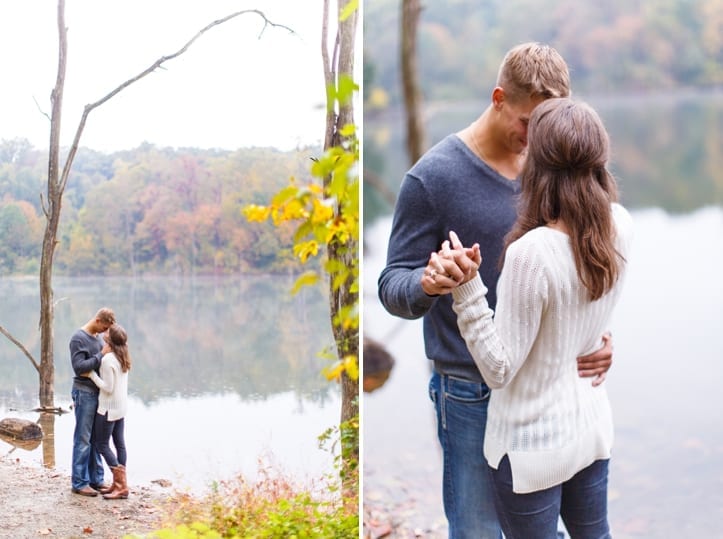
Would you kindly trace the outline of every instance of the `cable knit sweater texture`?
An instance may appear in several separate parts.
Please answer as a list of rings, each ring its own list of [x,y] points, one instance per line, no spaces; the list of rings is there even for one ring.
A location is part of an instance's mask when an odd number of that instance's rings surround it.
[[[128,401],[127,397],[128,387],[128,372],[122,372],[120,363],[112,352],[103,356],[100,369],[100,376],[94,372],[91,372],[90,377],[100,390],[97,413],[103,415],[108,412],[108,421],[115,421],[125,417],[127,410]]]
[[[489,308],[486,298],[487,289],[479,276],[454,290],[454,309],[458,316],[458,325],[476,364],[492,391],[485,434],[484,454],[490,466],[496,469],[505,454],[509,456],[515,493],[528,493],[548,488],[562,483],[596,460],[609,458],[613,441],[613,422],[605,385],[593,387],[589,378],[580,378],[577,372],[576,358],[600,348],[602,335],[607,330],[624,281],[625,267],[613,289],[596,301],[591,301],[578,277],[568,235],[548,227],[540,227],[527,233],[509,247],[497,288],[496,314]],[[632,232],[632,218],[622,206],[613,203],[612,211],[617,231],[615,247],[627,261]]]

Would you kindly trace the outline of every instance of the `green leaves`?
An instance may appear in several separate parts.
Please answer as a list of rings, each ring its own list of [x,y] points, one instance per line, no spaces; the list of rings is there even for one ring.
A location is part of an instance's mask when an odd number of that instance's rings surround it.
[[[332,108],[337,103],[342,106],[350,103],[355,92],[359,90],[359,86],[355,83],[353,79],[347,75],[343,74],[338,77],[336,85],[332,84],[327,85],[326,91],[327,95],[327,107]]]

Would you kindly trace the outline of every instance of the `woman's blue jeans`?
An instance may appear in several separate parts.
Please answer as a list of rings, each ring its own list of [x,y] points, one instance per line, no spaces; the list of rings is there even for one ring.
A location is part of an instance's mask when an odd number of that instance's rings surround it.
[[[73,489],[80,489],[88,485],[95,486],[103,485],[104,477],[104,471],[101,458],[94,446],[94,425],[98,402],[98,394],[88,391],[73,389],[71,393],[74,406],[75,424],[73,439],[71,480]]]
[[[445,513],[449,527],[449,539],[501,539],[501,532],[494,505],[494,489],[491,476],[483,454],[484,435],[490,391],[485,384],[467,381],[434,372],[429,385],[430,398],[435,404],[438,428],[438,436],[443,452],[443,500]]]
[[[97,452],[100,453],[109,467],[115,467],[119,464],[126,465],[127,455],[124,437],[124,418],[113,421],[107,420],[107,411],[104,415],[96,414],[95,419],[95,443]],[[111,437],[116,450],[117,456],[110,447],[110,443]]]
[[[557,535],[558,516],[561,516],[569,534],[572,539],[607,539],[611,538],[607,515],[607,496],[608,460],[598,460],[576,474],[570,479],[562,484],[543,490],[525,494],[517,494],[512,491],[512,478],[509,459],[506,455],[500,463],[497,470],[490,468],[497,495],[497,511],[506,539],[556,539]]]

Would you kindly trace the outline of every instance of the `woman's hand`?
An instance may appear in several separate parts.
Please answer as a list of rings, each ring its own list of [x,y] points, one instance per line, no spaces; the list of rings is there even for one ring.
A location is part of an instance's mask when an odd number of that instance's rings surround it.
[[[457,265],[463,272],[463,278],[457,281],[459,285],[467,282],[476,276],[482,260],[479,244],[475,243],[471,248],[465,248],[454,231],[450,231],[450,240],[443,243],[442,251],[448,256],[453,257]],[[449,248],[451,242],[452,249]]]
[[[428,263],[421,281],[422,289],[429,295],[441,295],[450,293],[456,287],[471,280],[477,273],[481,260],[481,255],[478,244],[474,244],[472,248],[465,248],[456,234],[452,230],[449,240],[444,241],[440,250],[435,253],[431,253]]]

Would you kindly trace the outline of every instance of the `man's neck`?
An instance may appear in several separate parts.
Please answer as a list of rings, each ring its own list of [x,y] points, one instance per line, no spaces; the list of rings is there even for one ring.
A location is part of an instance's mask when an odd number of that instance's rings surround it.
[[[493,127],[489,121],[489,111],[485,111],[481,116],[466,128],[457,134],[477,156],[502,176],[511,180],[516,180],[521,172],[524,157],[520,154],[508,151],[505,147],[494,140],[493,133]]]
[[[93,336],[97,336],[98,331],[97,333],[95,326],[95,325],[92,321],[87,323],[80,329],[82,329],[87,333]]]

